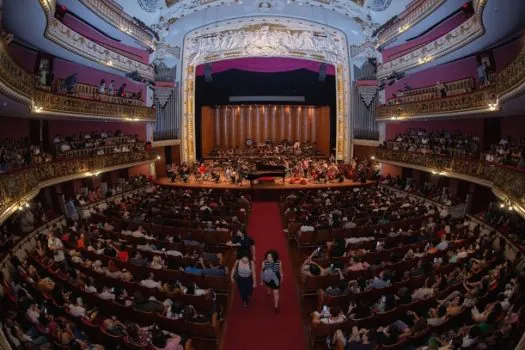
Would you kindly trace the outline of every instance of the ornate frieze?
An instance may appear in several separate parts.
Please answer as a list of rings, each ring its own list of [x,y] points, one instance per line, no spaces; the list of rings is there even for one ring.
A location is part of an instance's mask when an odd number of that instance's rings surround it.
[[[225,21],[212,28],[199,28],[187,34],[183,49],[183,92],[184,96],[183,115],[183,136],[182,149],[183,159],[190,162],[195,160],[194,119],[194,99],[195,67],[200,64],[234,58],[251,57],[292,57],[317,61],[331,64],[336,67],[337,115],[337,122],[336,158],[345,159],[350,155],[349,124],[348,110],[350,78],[347,47],[344,33],[309,21],[288,18],[264,16],[266,17],[247,17],[240,19]]]

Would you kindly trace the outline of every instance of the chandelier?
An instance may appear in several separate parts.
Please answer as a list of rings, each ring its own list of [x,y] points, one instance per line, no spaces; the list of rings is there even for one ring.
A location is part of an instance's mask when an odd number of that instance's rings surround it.
[[[137,0],[141,8],[147,12],[154,12],[161,6],[160,1],[161,0]]]

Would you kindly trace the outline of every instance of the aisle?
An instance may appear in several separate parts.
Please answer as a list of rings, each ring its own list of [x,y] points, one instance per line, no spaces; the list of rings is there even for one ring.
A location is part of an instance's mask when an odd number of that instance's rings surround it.
[[[302,350],[306,349],[306,341],[302,323],[300,305],[297,296],[297,289],[296,282],[292,274],[291,261],[282,227],[278,204],[274,202],[253,202],[253,211],[249,219],[248,232],[256,241],[257,268],[258,287],[255,292],[249,308],[244,308],[241,303],[236,286],[234,286],[234,300],[227,319],[227,329],[224,341],[223,350],[267,350],[271,349]],[[265,288],[260,286],[260,265],[265,252],[270,249],[275,249],[279,254],[283,263],[284,281],[281,291],[281,308],[279,314],[274,314],[272,297],[265,294]]]

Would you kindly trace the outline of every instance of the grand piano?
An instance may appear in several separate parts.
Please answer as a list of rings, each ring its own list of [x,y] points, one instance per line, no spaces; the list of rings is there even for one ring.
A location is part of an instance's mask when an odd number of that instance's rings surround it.
[[[283,179],[283,183],[284,185],[286,172],[285,171],[285,166],[281,165],[271,165],[263,163],[258,162],[255,167],[255,171],[248,172],[246,175],[246,179],[250,180],[250,184],[253,184],[253,181],[265,177],[279,177]]]

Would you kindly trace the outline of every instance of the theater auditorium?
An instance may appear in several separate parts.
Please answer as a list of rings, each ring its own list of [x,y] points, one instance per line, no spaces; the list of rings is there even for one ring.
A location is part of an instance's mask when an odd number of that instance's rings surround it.
[[[0,349],[147,350],[408,350],[525,349],[525,20],[525,2],[513,0],[0,0]]]

